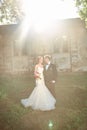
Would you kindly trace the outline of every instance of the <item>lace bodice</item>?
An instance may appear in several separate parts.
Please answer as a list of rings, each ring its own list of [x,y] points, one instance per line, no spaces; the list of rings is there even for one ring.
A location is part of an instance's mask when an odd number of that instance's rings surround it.
[[[43,74],[43,68],[42,67],[38,67],[37,70],[37,72],[41,74],[42,72]]]
[[[40,84],[44,84],[44,79],[43,72],[44,68],[42,67],[38,67],[37,70],[38,74],[39,72],[40,78],[36,78],[36,84]],[[37,86],[38,86],[39,85],[37,85]]]

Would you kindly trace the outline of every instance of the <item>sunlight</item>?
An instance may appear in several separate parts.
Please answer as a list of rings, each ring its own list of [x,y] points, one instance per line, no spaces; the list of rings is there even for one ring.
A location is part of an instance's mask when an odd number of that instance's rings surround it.
[[[17,39],[16,44],[17,48],[18,48],[22,49],[24,45],[26,37],[26,36],[28,32],[31,27],[31,23],[30,22],[27,18],[27,16],[24,21],[23,19],[23,21],[20,25],[17,30],[21,33],[20,34]],[[15,31],[15,33],[16,33],[16,32]]]
[[[63,1],[59,0],[36,0],[38,1],[34,0],[24,0],[23,7],[27,18],[31,21],[32,25],[37,32],[42,32],[49,28],[53,23],[53,22],[58,20],[59,19],[64,19],[78,17],[78,14],[77,16],[75,5],[73,0],[67,0]]]

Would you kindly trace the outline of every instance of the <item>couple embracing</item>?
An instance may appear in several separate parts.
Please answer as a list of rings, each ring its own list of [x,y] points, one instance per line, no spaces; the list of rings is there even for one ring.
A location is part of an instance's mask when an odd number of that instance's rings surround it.
[[[34,74],[35,76],[36,81],[36,85],[34,89],[28,98],[24,99],[21,100],[22,105],[25,107],[32,107],[32,109],[36,110],[40,110],[45,111],[55,109],[56,100],[55,97],[55,85],[57,77],[57,70],[55,65],[51,63],[51,56],[47,55],[45,56],[44,57],[44,58],[41,56],[38,57],[38,62],[35,66]],[[46,64],[44,65],[43,66],[43,61]]]

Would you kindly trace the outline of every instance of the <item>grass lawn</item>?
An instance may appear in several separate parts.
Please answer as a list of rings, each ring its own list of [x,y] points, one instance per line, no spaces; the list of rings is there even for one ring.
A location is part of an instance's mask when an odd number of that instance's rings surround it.
[[[33,110],[30,108],[25,108],[20,104],[20,100],[29,96],[35,86],[35,83],[33,78],[28,75],[30,74],[14,75],[0,75],[0,130],[87,130],[87,73],[59,73],[58,75],[58,79],[55,90],[56,92],[56,101],[57,99],[56,109],[51,111],[47,111],[45,112],[37,110],[38,111]]]

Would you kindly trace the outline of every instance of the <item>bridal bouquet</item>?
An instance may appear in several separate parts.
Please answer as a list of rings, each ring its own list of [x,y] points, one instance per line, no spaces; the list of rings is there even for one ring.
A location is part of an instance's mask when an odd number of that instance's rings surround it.
[[[34,75],[35,78],[37,79],[37,78],[41,79],[40,74],[39,72],[35,72]]]

